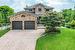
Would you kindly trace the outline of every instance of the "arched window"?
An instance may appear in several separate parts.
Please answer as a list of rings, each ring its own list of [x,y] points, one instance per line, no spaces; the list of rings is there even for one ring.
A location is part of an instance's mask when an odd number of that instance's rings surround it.
[[[25,15],[21,15],[21,17],[25,17]]]

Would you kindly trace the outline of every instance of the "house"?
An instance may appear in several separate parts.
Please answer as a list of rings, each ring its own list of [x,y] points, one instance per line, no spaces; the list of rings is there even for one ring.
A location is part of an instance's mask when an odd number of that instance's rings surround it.
[[[25,9],[24,7],[25,11],[22,11],[18,12],[11,17],[10,16],[11,28],[13,30],[20,30],[33,29],[37,29],[37,24],[39,20],[39,17],[43,15],[45,15],[43,14],[47,11],[52,12],[53,10],[53,8],[42,4],[41,3],[31,6],[27,6]]]
[[[24,8],[26,12],[34,13],[35,14],[39,16],[43,15],[44,13],[50,11],[48,12],[52,12],[53,11],[53,7],[47,6],[43,4],[39,3],[40,4],[36,4],[31,6],[26,6],[26,8]]]
[[[37,15],[37,21],[39,24],[39,20],[41,17],[42,16],[47,12],[53,12],[53,9],[55,8],[42,4],[43,3],[39,3],[31,6],[26,6],[26,8],[24,8],[26,12],[28,12],[33,13]]]

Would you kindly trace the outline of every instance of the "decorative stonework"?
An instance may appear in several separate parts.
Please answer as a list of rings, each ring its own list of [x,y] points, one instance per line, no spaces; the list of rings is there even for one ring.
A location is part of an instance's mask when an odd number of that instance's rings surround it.
[[[34,26],[36,30],[37,28],[37,17],[29,13],[23,12],[25,13],[21,13],[16,15],[12,17],[10,17],[11,27],[12,30],[12,21],[22,21],[23,22],[23,26],[22,27],[24,27],[24,21],[34,21],[35,22],[35,26]],[[23,29],[24,29],[25,28],[23,28]]]

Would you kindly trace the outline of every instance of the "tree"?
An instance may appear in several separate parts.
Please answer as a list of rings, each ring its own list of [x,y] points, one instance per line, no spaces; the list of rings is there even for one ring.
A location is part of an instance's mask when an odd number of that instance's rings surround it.
[[[75,20],[75,10],[69,9],[65,9],[62,11],[63,15],[63,16],[65,20],[65,26],[69,28],[71,28],[72,25],[74,20]]]
[[[58,25],[59,27],[61,22],[59,18],[58,16],[57,18],[57,12],[51,12],[53,13],[49,12],[51,13],[46,13],[48,14],[43,17],[41,17],[41,21],[46,27],[46,32],[58,32],[60,30],[57,29]],[[47,17],[47,15],[48,15],[48,16]]]
[[[4,20],[3,24],[4,23],[10,22],[9,21],[9,17],[7,17],[13,14],[14,14],[14,10],[8,6],[4,5],[5,6],[0,6],[0,14],[1,20]]]
[[[75,16],[74,10],[70,9],[64,9],[62,12],[66,23],[71,21],[75,18],[74,14]]]
[[[61,26],[64,26],[65,24],[65,20],[63,16],[63,13],[61,12],[57,12],[57,16],[60,20],[61,22]]]

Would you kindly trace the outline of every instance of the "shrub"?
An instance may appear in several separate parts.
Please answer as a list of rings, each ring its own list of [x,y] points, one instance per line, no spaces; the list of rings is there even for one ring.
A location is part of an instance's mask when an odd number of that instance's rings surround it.
[[[51,32],[60,32],[60,29],[56,27],[46,27],[45,33],[46,31],[46,33]]]
[[[49,16],[45,16],[41,18],[41,22],[46,26],[46,30],[44,31],[49,32],[59,32],[61,31],[57,28],[56,27],[60,26],[61,21],[57,15],[57,14],[52,13],[52,16],[49,12]]]
[[[73,21],[67,23],[66,26],[68,28],[70,28],[75,29],[75,20],[71,20]]]

